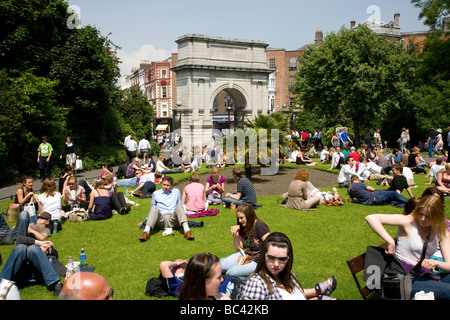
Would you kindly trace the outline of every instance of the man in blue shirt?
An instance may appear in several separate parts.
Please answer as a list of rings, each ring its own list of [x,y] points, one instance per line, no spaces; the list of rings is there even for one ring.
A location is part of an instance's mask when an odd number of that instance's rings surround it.
[[[349,197],[364,205],[390,205],[401,208],[405,208],[405,204],[408,200],[403,196],[396,191],[386,190],[376,190],[372,187],[366,185],[360,181],[358,176],[354,175],[351,179],[352,184],[349,190]]]
[[[348,148],[348,144],[350,141],[353,145],[353,141],[349,138],[347,130],[349,129],[345,128],[344,127],[344,131],[341,134],[341,138],[342,149],[346,149]]]
[[[172,187],[173,183],[173,178],[169,176],[165,176],[162,180],[162,189],[154,192],[152,196],[150,211],[147,217],[147,221],[142,235],[139,239],[142,243],[150,239],[150,231],[155,228],[162,229],[183,227],[184,231],[184,237],[188,240],[195,240],[191,233],[188,225],[186,213],[181,205],[181,195],[179,189]]]

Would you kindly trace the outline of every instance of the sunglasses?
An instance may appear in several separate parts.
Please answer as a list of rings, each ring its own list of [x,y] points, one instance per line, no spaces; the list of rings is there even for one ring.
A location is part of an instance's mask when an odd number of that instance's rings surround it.
[[[288,256],[284,257],[279,257],[273,256],[269,254],[266,254],[267,261],[273,263],[276,261],[277,261],[281,264],[286,264],[288,262],[289,258]]]

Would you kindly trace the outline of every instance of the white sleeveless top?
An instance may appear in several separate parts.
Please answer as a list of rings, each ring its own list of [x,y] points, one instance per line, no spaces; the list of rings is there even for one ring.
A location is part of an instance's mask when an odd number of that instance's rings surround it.
[[[306,300],[306,298],[302,290],[301,290],[297,287],[296,286],[292,293],[290,293],[287,291],[278,287],[277,288],[282,298],[282,300]]]
[[[412,231],[409,237],[402,237],[398,236],[398,230],[397,233],[397,240],[395,256],[399,259],[408,263],[415,266],[420,258],[421,254],[424,243],[424,241],[419,235],[417,227],[414,222],[412,225]],[[436,235],[433,240],[429,241],[426,254],[426,258],[428,258],[435,253],[437,249],[439,244],[438,238]]]

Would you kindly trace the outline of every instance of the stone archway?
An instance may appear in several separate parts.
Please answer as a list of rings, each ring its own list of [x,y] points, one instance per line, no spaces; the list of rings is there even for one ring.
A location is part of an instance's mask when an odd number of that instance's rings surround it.
[[[177,106],[174,110],[175,116],[175,121],[179,123],[179,132],[183,138],[184,146],[188,147],[209,144],[212,140],[213,116],[213,103],[218,93],[224,90],[231,96],[235,104],[236,113],[242,120],[253,119],[259,114],[269,112],[267,83],[269,74],[274,71],[267,67],[266,51],[267,43],[253,40],[244,40],[189,34],[178,38],[178,63],[171,69],[176,73],[177,85]]]

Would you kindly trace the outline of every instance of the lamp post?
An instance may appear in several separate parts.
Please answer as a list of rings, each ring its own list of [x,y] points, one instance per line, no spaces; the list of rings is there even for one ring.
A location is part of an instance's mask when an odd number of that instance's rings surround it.
[[[230,118],[230,113],[233,108],[233,102],[230,96],[228,95],[227,94],[224,98],[224,102],[226,109],[228,113],[228,125],[229,133],[231,129]]]

